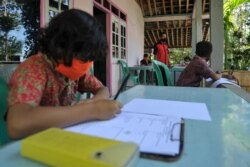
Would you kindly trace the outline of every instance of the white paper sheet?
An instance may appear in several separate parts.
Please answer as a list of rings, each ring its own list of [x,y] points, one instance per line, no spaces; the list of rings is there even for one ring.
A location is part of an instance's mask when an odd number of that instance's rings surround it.
[[[138,144],[141,152],[161,154],[164,155],[176,155],[179,153],[180,145],[180,140],[179,142],[181,128],[180,127],[181,119],[177,117],[173,116],[158,116],[145,114],[125,113],[121,113],[114,118],[110,120],[104,121],[97,121],[86,123],[81,124],[66,128],[66,130],[84,134],[112,139],[122,141],[129,142],[133,142]]]
[[[126,104],[122,109],[123,113],[124,112],[143,113],[159,115],[175,115],[182,118],[189,119],[202,120],[211,121],[211,119],[207,108],[205,103],[204,103],[182,102],[178,101],[158,100],[152,99],[133,99],[133,100]]]
[[[217,88],[219,85],[223,84],[227,84],[234,85],[240,87],[235,80],[231,80],[226,78],[220,78],[220,79],[215,81],[211,78],[207,78],[209,79],[206,79],[206,87],[210,87]]]

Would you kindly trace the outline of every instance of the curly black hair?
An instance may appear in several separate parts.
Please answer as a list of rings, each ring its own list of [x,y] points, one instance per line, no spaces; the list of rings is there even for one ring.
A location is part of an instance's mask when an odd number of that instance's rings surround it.
[[[107,41],[101,25],[94,17],[87,13],[83,11],[76,9],[71,9],[66,11],[59,14],[53,18],[51,20],[46,28],[41,31],[39,41],[40,47],[40,51],[57,62],[57,60],[62,60],[66,66],[71,66],[73,58],[77,58],[84,61],[93,61],[103,56],[106,56],[107,46]]]
[[[208,59],[210,58],[212,51],[212,44],[210,42],[206,41],[201,41],[197,43],[196,46],[196,55],[200,56],[201,57],[206,57]]]

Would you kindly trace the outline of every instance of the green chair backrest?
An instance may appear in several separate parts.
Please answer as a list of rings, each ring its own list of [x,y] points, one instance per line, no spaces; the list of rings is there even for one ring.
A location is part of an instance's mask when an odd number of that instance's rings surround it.
[[[163,77],[166,77],[167,78],[167,82],[168,86],[174,86],[171,76],[170,70],[169,70],[168,66],[161,62],[156,60],[152,60],[154,71],[156,72],[156,76],[158,84],[158,85],[163,86],[164,86]],[[160,68],[163,68],[166,76],[163,76],[164,74],[163,75]]]
[[[156,61],[154,60],[152,60],[153,68],[155,72],[158,85],[160,86],[164,86],[164,84],[162,76],[161,71],[157,64],[156,65]]]
[[[7,82],[9,82],[9,80],[12,74],[15,70],[19,64],[0,64],[0,77],[6,81]]]
[[[5,120],[4,119],[5,112],[7,111],[7,106],[8,90],[8,86],[5,80],[1,78],[0,79],[0,97],[1,95],[0,102],[0,146],[4,144],[5,144],[10,141],[10,140],[7,129],[7,124]]]
[[[129,72],[127,63],[123,60],[118,60],[118,62],[121,66],[122,76],[123,79]]]

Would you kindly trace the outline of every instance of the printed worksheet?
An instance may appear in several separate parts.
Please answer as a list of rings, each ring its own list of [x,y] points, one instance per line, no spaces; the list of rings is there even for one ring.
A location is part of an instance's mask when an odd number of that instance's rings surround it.
[[[102,121],[97,121],[80,124],[66,128],[66,130],[84,134],[117,140],[127,142],[133,142],[139,145],[141,152],[158,154],[165,155],[175,155],[179,153],[180,143],[179,138],[180,140],[181,120],[179,117],[173,116],[160,116],[147,114],[127,113],[121,113],[114,118],[110,120]]]
[[[211,118],[209,112],[205,103],[188,102],[176,101],[165,100],[151,99],[147,99],[135,98],[123,106],[122,111],[123,112],[130,113],[151,114],[166,116],[171,115],[175,115],[181,118],[188,119],[198,120],[207,121],[211,121]]]

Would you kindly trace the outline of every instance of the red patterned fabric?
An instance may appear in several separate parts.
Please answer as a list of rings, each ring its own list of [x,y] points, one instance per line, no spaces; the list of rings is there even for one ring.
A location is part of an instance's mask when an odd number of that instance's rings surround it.
[[[100,88],[104,85],[95,77],[89,73],[85,74],[79,81],[73,81],[66,78],[59,73],[54,70],[54,67],[51,62],[46,56],[42,56],[40,53],[36,55],[32,56],[24,62],[20,64],[12,76],[9,83],[10,93],[9,91],[8,105],[11,106],[17,103],[25,103],[29,104],[33,106],[62,106],[71,105],[76,102],[76,94],[77,90],[82,93],[88,91],[95,93]]]

